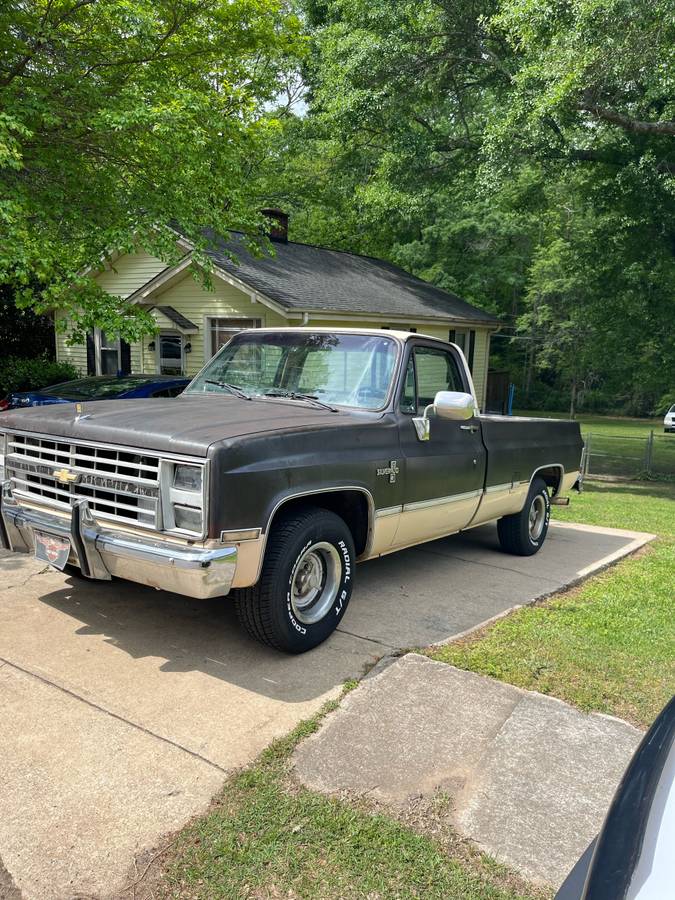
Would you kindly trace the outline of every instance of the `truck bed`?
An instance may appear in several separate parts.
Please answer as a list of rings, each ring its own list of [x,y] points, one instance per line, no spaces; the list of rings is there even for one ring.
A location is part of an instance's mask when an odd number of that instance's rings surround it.
[[[563,474],[575,472],[579,469],[582,447],[579,422],[569,420],[491,415],[481,415],[480,420],[483,439],[487,452],[486,486],[490,486],[527,481],[536,469],[543,467],[562,467]]]

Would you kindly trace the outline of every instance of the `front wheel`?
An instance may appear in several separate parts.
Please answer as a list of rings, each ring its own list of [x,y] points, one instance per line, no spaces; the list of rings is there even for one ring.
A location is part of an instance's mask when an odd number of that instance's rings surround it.
[[[523,509],[518,513],[503,517],[498,522],[498,534],[501,546],[504,551],[515,555],[528,556],[537,553],[543,544],[547,534],[550,518],[550,499],[547,486],[543,479],[537,477],[532,482]]]
[[[351,594],[355,553],[352,535],[345,522],[339,516],[327,510],[310,508],[284,515],[275,522],[268,541],[261,576],[256,586],[236,591],[235,602],[239,621],[252,637],[277,649],[292,653],[302,653],[320,644],[334,631],[345,613]]]

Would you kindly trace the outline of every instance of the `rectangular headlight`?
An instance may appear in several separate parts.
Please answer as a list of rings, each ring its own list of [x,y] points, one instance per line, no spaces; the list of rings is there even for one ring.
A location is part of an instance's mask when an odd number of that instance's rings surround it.
[[[160,472],[161,510],[161,530],[168,532],[187,532],[192,536],[203,536],[206,512],[207,463],[201,465],[197,463],[174,461],[166,459],[161,461]]]
[[[177,528],[184,530],[198,533],[202,533],[202,511],[196,508],[185,506],[174,505],[173,510],[176,529]]]
[[[202,488],[202,468],[199,466],[183,465],[177,464],[174,469],[174,474],[173,487],[181,490],[193,492],[201,492]]]

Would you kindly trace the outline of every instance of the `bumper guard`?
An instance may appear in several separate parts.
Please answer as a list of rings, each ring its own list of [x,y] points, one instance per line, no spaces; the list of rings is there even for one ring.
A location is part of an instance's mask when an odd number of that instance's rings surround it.
[[[0,545],[11,551],[28,553],[34,550],[34,530],[69,539],[71,544],[71,556],[86,577],[95,580],[109,580],[114,576],[196,598],[206,598],[226,595],[230,589],[237,565],[237,546],[219,544],[214,547],[184,545],[156,538],[103,529],[92,515],[86,500],[77,501],[73,506],[70,518],[19,504],[13,495],[10,481],[5,481],[0,494]]]

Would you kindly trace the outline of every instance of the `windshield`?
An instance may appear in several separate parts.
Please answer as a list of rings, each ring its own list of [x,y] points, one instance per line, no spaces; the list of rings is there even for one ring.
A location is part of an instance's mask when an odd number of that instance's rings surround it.
[[[384,406],[388,395],[397,352],[396,342],[386,336],[363,334],[336,334],[299,332],[257,333],[250,331],[238,335],[225,345],[187,389],[185,393],[230,393],[237,389],[251,396],[277,396],[301,399],[298,395],[305,395],[326,403],[375,410]]]

